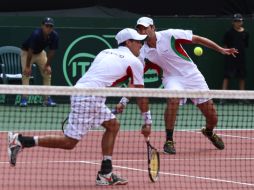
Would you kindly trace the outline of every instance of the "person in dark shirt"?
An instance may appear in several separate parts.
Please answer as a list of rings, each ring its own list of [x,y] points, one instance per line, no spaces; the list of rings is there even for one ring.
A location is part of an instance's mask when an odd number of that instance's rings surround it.
[[[239,79],[239,89],[241,90],[245,90],[246,65],[246,55],[245,50],[248,46],[249,40],[249,34],[245,29],[243,26],[243,18],[241,14],[238,13],[233,15],[233,18],[232,27],[225,33],[223,41],[224,45],[228,48],[233,48],[231,47],[237,48],[239,53],[235,56],[237,57],[227,56],[225,57],[225,61],[224,78],[222,88],[224,90],[228,89],[230,79],[235,78]]]
[[[43,79],[43,85],[51,85],[51,63],[53,56],[54,58],[55,51],[58,47],[59,39],[58,33],[54,29],[54,21],[51,17],[47,17],[43,19],[41,27],[34,30],[30,36],[23,43],[21,48],[22,50],[21,54],[22,74],[22,85],[29,85],[29,81],[31,73],[31,65],[34,63],[38,65],[41,74]],[[55,106],[56,104],[50,96],[45,96],[45,101],[44,99],[43,105],[48,106]],[[23,94],[21,101],[20,106],[27,107],[27,97]],[[48,48],[47,53],[44,49]]]

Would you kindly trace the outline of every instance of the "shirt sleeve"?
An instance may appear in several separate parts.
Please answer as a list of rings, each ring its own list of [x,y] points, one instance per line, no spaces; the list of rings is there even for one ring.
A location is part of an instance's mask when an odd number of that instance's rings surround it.
[[[174,37],[177,41],[178,39],[190,41],[191,43],[193,35],[193,34],[191,30],[174,29],[173,29],[169,29],[168,31],[170,35],[174,36]]]

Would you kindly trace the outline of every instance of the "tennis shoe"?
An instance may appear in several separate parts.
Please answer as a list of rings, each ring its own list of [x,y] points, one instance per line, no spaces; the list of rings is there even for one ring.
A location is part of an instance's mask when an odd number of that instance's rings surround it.
[[[202,128],[201,130],[202,134],[208,138],[217,149],[222,150],[225,148],[224,142],[223,141],[218,135],[214,133],[210,136],[208,136],[205,128]]]
[[[22,98],[20,102],[20,107],[27,107],[27,99],[26,98]]]
[[[109,185],[126,185],[128,182],[128,180],[120,177],[117,175],[111,172],[108,174],[102,174],[99,172],[98,172],[96,180],[96,185],[106,186]]]
[[[173,141],[168,141],[170,140],[166,141],[163,148],[164,152],[164,153],[171,154],[176,154],[176,151],[174,146],[175,142]]]
[[[8,132],[8,153],[9,161],[10,165],[14,167],[16,165],[16,161],[18,153],[22,150],[22,145],[18,138],[19,134],[17,133],[14,134],[13,132]]]
[[[51,97],[48,97],[46,101],[43,102],[43,105],[46,106],[51,107],[55,107],[56,105],[56,104],[52,99]]]

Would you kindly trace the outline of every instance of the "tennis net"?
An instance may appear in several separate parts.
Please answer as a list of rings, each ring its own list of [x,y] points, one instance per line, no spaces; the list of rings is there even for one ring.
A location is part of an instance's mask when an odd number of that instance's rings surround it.
[[[112,161],[113,172],[129,180],[128,184],[118,189],[193,189],[197,190],[209,189],[254,189],[253,175],[254,159],[254,91],[224,91],[220,90],[200,91],[170,91],[163,89],[98,88],[83,88],[52,86],[41,86],[0,85],[0,131],[1,152],[0,157],[0,189],[8,190],[53,189],[99,189],[95,182],[97,173],[100,169],[102,159],[101,140],[105,130],[98,124],[106,118],[100,118],[102,114],[96,115],[104,111],[96,109],[104,102],[102,96],[107,98],[106,105],[111,111],[122,97],[132,97],[122,114],[115,115],[120,124],[120,128],[115,143]],[[96,124],[96,128],[91,128],[88,132],[73,149],[69,150],[46,148],[41,147],[23,148],[18,155],[15,167],[10,167],[7,151],[8,144],[7,137],[9,132],[19,133],[25,136],[47,136],[62,135],[62,123],[68,117],[71,110],[70,96],[85,96],[94,101],[91,105],[86,104],[79,109],[84,118],[74,118],[72,122],[91,127]],[[206,120],[199,108],[189,101],[179,107],[176,117],[174,135],[174,146],[176,154],[164,154],[164,146],[166,139],[164,113],[169,98],[197,98],[201,101],[205,99],[213,99],[218,118],[217,126],[214,131],[224,141],[225,147],[222,151],[217,149],[208,138],[203,135],[200,129],[206,126]],[[149,179],[147,169],[147,159],[146,144],[140,132],[143,121],[136,102],[137,97],[148,97],[153,123],[150,138],[151,144],[160,151],[160,172],[158,182],[152,183]],[[58,104],[54,107],[42,106],[44,95],[50,95]],[[27,97],[28,107],[19,107],[20,99],[25,93]],[[91,116],[98,117],[91,121],[87,121]],[[174,107],[170,107],[168,113],[171,114]],[[202,111],[209,114],[208,107]],[[84,101],[81,97],[77,100]],[[74,104],[82,104],[80,101]],[[86,117],[86,124],[83,123]]]

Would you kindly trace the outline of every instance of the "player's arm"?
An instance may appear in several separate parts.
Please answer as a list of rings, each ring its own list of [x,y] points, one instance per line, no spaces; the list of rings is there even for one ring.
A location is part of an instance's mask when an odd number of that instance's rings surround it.
[[[114,110],[113,111],[114,114],[121,114],[122,113],[124,109],[127,105],[130,100],[130,98],[128,97],[122,97],[118,104],[116,105]]]
[[[141,111],[141,115],[144,121],[144,125],[142,126],[141,133],[146,137],[148,137],[150,135],[151,131],[152,120],[151,113],[149,107],[149,101],[147,97],[137,97],[137,103],[140,110]],[[136,89],[137,88],[142,88],[145,86],[141,85],[134,85]]]
[[[151,126],[152,122],[151,113],[149,109],[149,101],[147,97],[137,97],[137,103],[139,108],[141,112],[142,117],[144,121],[144,125],[143,125],[141,133],[146,137],[148,137],[150,134],[151,130]],[[124,108],[126,107],[128,102],[129,102],[130,98],[131,97],[122,97],[120,101],[116,106],[116,113],[122,113]],[[129,88],[144,88],[144,85],[137,85],[129,84]]]
[[[207,38],[196,35],[193,35],[192,40],[193,43],[195,44],[199,44],[214,50],[221,53],[225,55],[231,55],[235,57],[235,54],[239,53],[238,52],[238,50],[234,48],[224,48],[218,45],[218,44],[211,40]]]

